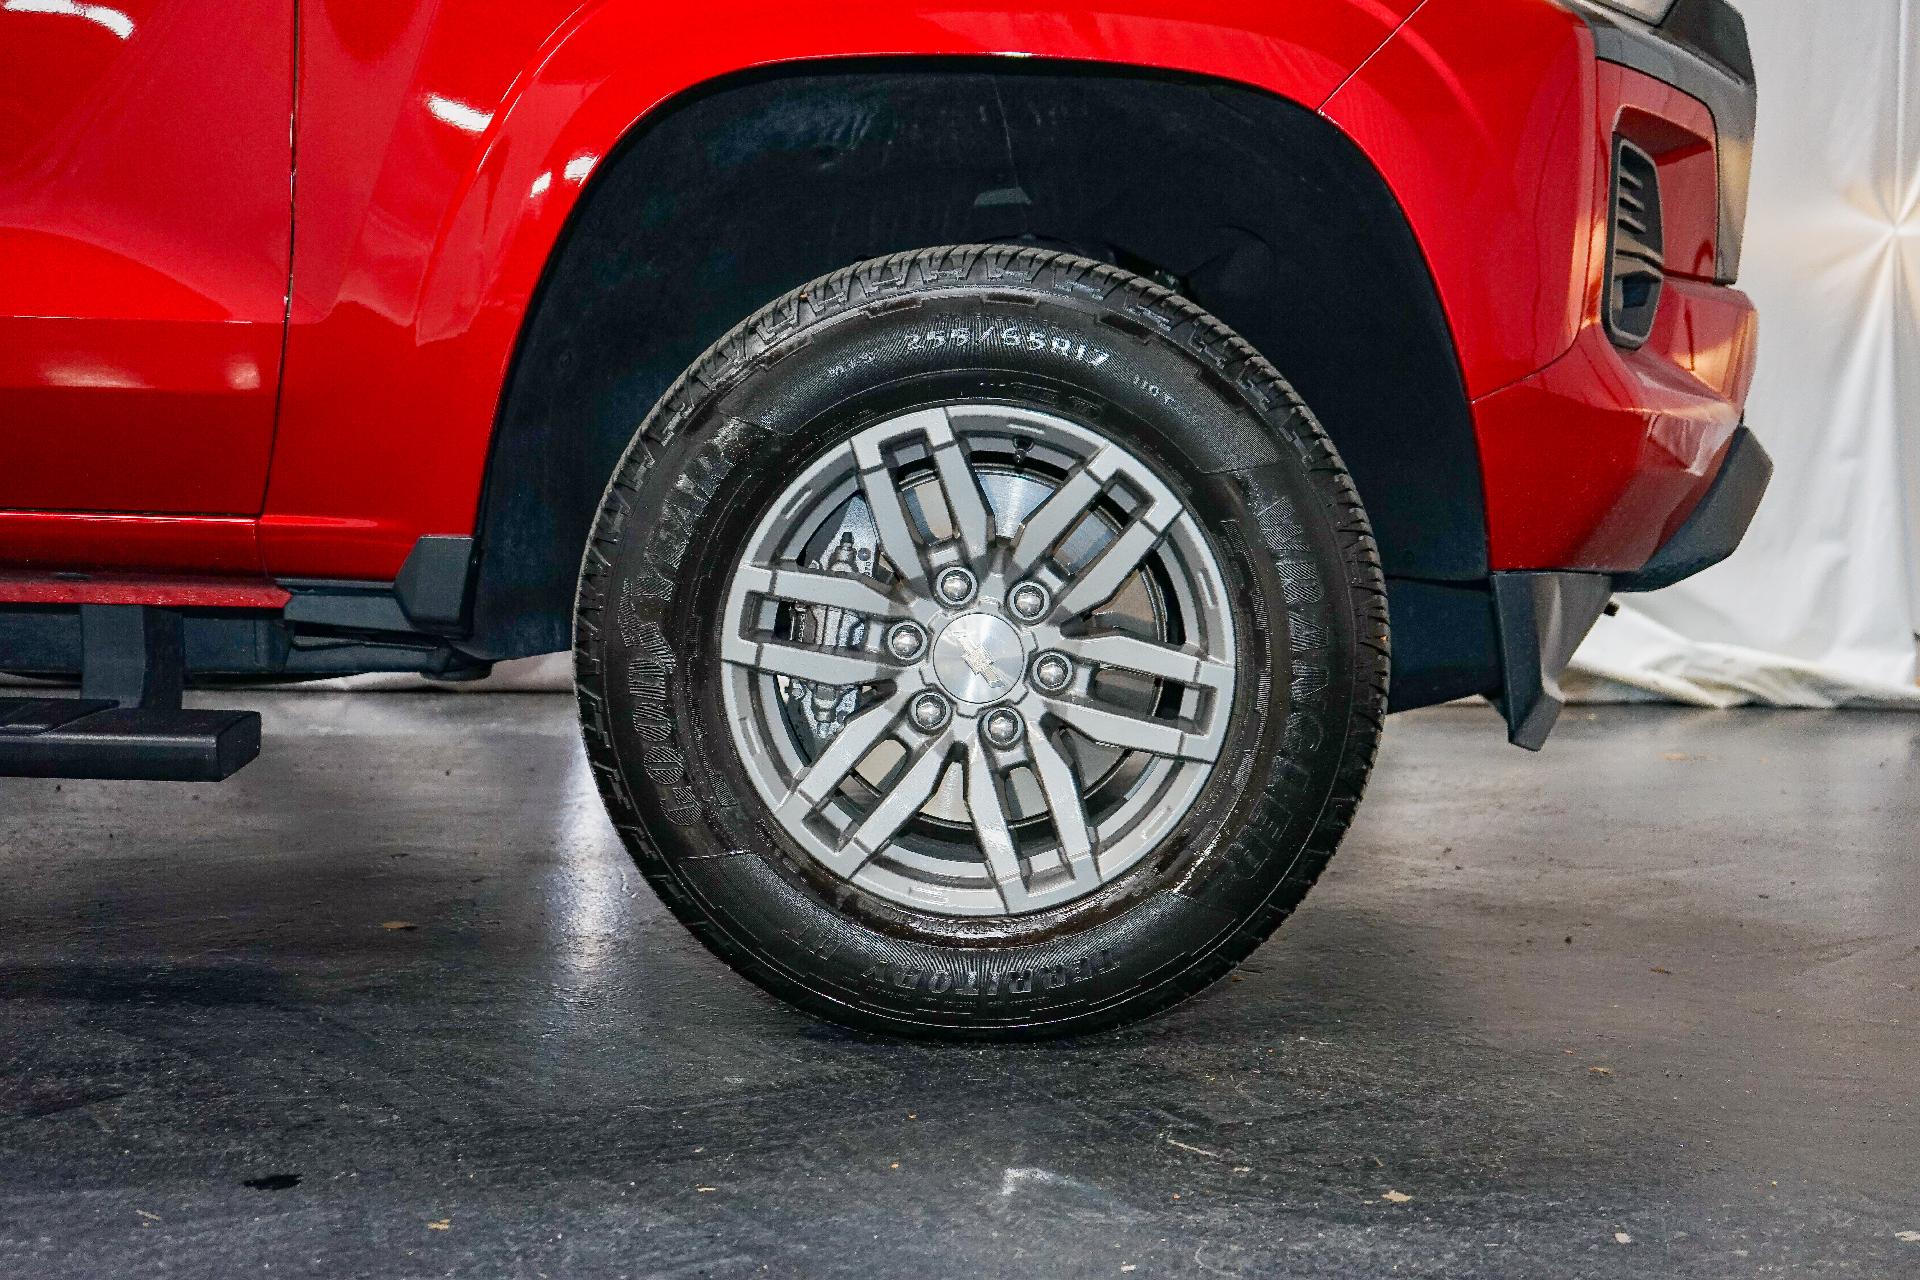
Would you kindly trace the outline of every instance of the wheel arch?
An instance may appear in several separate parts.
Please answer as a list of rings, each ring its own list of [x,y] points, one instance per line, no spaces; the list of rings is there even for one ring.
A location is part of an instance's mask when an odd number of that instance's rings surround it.
[[[1368,157],[1335,126],[1302,104],[1239,83],[1135,67],[1035,60],[866,58],[739,72],[685,92],[651,113],[597,164],[553,250],[522,326],[493,438],[479,514],[472,647],[491,657],[548,652],[566,645],[576,559],[607,474],[655,398],[715,339],[777,294],[858,259],[935,244],[1010,240],[1071,248],[1174,282],[1269,356],[1320,415],[1353,472],[1374,523],[1389,575],[1432,581],[1484,581],[1487,541],[1477,442],[1448,321],[1408,220]]]

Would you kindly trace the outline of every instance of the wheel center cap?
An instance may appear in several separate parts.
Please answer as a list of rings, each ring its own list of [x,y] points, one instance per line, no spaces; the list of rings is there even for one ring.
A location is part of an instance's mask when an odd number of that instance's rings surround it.
[[[1013,691],[1023,675],[1025,654],[1020,634],[1011,623],[990,613],[971,613],[954,620],[942,630],[932,646],[931,659],[936,678],[951,696],[964,703],[983,704],[1001,700]]]

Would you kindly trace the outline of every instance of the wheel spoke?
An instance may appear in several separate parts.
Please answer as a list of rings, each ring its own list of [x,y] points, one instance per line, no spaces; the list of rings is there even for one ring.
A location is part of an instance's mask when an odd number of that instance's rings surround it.
[[[976,562],[986,555],[992,520],[976,476],[953,430],[946,410],[938,409],[915,415],[906,420],[922,427],[931,451],[949,512],[966,556]]]
[[[948,743],[942,740],[927,746],[900,777],[884,792],[880,801],[850,835],[842,854],[862,864],[890,842],[894,836],[931,797],[938,785],[947,764]]]
[[[898,694],[854,717],[836,734],[827,748],[802,774],[790,793],[776,808],[781,817],[801,818],[814,812],[832,795],[875,746],[899,723],[906,704],[905,694]]]
[[[1075,883],[1098,880],[1099,873],[1093,857],[1094,838],[1088,824],[1079,787],[1069,763],[1045,733],[1035,732],[1029,736],[1029,753],[1046,800],[1061,847],[1061,853]]]
[[[1026,517],[1012,551],[1012,575],[1027,575],[1090,508],[1120,467],[1119,455],[1111,448],[1104,448],[1071,472],[1056,491]]]
[[[1143,516],[1125,528],[1090,565],[1083,567],[1061,594],[1055,607],[1059,614],[1070,617],[1089,612],[1113,596],[1125,580],[1155,547],[1179,513],[1179,506],[1170,498],[1154,501]]]
[[[968,808],[992,881],[1008,911],[1019,911],[1029,897],[1017,849],[1007,822],[1000,792],[998,775],[984,747],[975,743],[968,752],[966,768],[966,796]]]
[[[1118,748],[1143,751],[1165,757],[1210,762],[1218,758],[1219,746],[1210,736],[1191,733],[1174,724],[1138,717],[1077,700],[1049,699],[1048,706],[1053,716],[1099,743]]]
[[[904,608],[888,596],[874,580],[862,575],[795,568],[748,565],[740,570],[740,579],[748,591],[780,599],[852,611],[869,617],[883,620],[907,616]]]
[[[893,678],[900,670],[873,657],[776,642],[764,642],[730,636],[722,645],[722,656],[725,661],[763,671],[831,686],[855,686]]]
[[[1062,638],[1055,646],[1076,659],[1102,666],[1116,667],[1189,685],[1219,688],[1231,679],[1232,667],[1191,650],[1163,645],[1122,635],[1101,635],[1088,637]]]
[[[862,491],[873,517],[882,549],[906,583],[918,592],[928,590],[926,567],[900,492],[878,442],[864,434],[853,441],[853,451]]]

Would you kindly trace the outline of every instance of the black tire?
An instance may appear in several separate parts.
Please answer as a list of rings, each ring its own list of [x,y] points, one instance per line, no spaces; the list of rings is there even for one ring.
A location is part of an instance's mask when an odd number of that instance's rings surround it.
[[[1162,1010],[1217,980],[1270,935],[1313,885],[1346,830],[1371,768],[1385,707],[1388,667],[1387,614],[1376,549],[1355,488],[1321,427],[1276,370],[1217,319],[1172,292],[1109,265],[1050,251],[968,245],[896,255],[844,269],[785,296],[731,331],[676,382],[643,424],[606,490],[584,558],[576,610],[576,685],[589,759],[616,828],[660,897],[709,949],[765,989],[831,1020],[885,1032],[948,1037],[1037,1037],[1105,1028]],[[1181,826],[1132,871],[1090,898],[1031,915],[965,920],[913,913],[837,879],[790,844],[742,773],[720,704],[717,618],[745,532],[800,465],[881,412],[970,396],[1049,409],[1120,440],[1159,469],[1200,520],[1225,571],[1240,648],[1225,752]],[[1042,349],[971,342],[932,349],[909,335],[963,329],[976,336],[1014,323],[1112,352],[1098,367]]]

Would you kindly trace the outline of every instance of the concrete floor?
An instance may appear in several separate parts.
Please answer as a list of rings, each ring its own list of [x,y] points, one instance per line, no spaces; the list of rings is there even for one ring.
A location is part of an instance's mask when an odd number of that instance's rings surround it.
[[[224,787],[0,781],[0,1275],[1117,1276],[1229,1275],[1691,1276],[1920,1274],[1919,719],[1877,714],[1573,712],[1541,758],[1508,749],[1490,712],[1449,709],[1396,719],[1362,820],[1306,908],[1233,982],[1142,1028],[1041,1048],[947,1048],[869,1040],[793,1014],[722,970],[665,915],[614,841],[586,777],[564,697],[285,694],[251,699],[268,717],[265,756]]]

